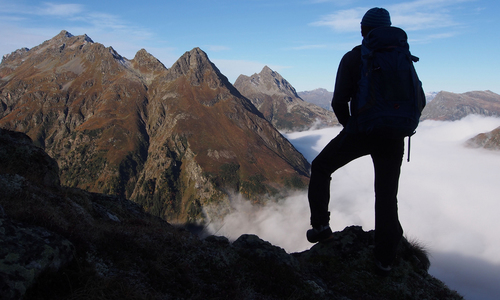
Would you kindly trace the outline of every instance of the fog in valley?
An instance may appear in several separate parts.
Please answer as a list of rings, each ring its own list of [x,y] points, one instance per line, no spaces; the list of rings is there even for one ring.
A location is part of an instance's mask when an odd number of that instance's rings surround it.
[[[420,124],[416,134],[411,139],[411,161],[403,161],[399,193],[399,216],[407,238],[419,242],[429,250],[432,263],[430,273],[460,293],[467,299],[497,299],[500,289],[497,282],[500,277],[500,240],[497,233],[500,228],[500,152],[481,149],[466,148],[464,142],[479,133],[490,131],[500,126],[500,118],[469,116],[459,121],[450,122],[438,121],[425,121]],[[312,246],[304,236],[309,227],[309,209],[306,193],[302,191],[277,203],[270,203],[261,208],[235,197],[232,201],[233,211],[221,222],[212,222],[209,227],[212,233],[234,239],[243,234],[256,234],[261,238],[283,248],[289,253],[307,250]],[[366,156],[354,161],[334,173],[332,177],[330,210],[332,231],[340,231],[350,225],[361,225],[366,232],[374,228],[373,168],[370,157]],[[310,162],[331,139],[337,135],[341,128],[335,127],[285,135]]]

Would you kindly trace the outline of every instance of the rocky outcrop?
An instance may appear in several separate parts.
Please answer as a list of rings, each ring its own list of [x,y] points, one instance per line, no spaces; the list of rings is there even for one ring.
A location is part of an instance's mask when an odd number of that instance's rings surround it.
[[[466,116],[472,114],[487,116],[500,116],[500,95],[494,93],[490,91],[476,91],[459,94],[441,91],[434,98],[424,109],[422,115],[421,120],[427,119],[452,121],[461,119]]]
[[[41,148],[33,147],[31,138],[19,132],[14,132],[0,128],[0,144],[3,145],[0,149],[0,174],[5,173],[11,173],[18,174],[34,182],[50,188],[56,188],[60,186],[59,177],[59,169],[57,163],[44,152]],[[33,166],[33,162],[36,162],[36,166]]]
[[[56,271],[67,264],[72,260],[74,247],[67,239],[42,227],[24,224],[13,220],[8,216],[12,206],[22,207],[27,204],[22,197],[25,190],[30,188],[26,185],[49,191],[60,189],[57,163],[40,148],[33,145],[29,137],[21,133],[0,129],[0,188],[2,201],[0,203],[0,289],[1,299],[19,299],[38,279],[45,272]],[[37,195],[42,196],[43,192]]]
[[[385,277],[375,274],[373,262],[373,231],[366,232],[360,227],[353,226],[336,233],[330,242],[313,246],[310,250],[290,254],[255,235],[245,234],[233,242],[222,236],[209,236],[203,239],[182,228],[174,227],[163,220],[146,213],[135,203],[120,197],[91,193],[78,189],[61,186],[51,187],[24,177],[25,171],[0,167],[0,205],[3,209],[0,219],[0,284],[2,299],[178,299],[367,299],[463,299],[455,292],[450,290],[441,282],[427,273],[429,263],[424,250],[404,240],[400,247],[393,272]],[[11,137],[0,144],[0,148],[35,147],[24,134],[1,131],[0,137],[6,134]],[[16,163],[22,160],[34,170],[45,163],[30,155],[6,157]]]
[[[229,193],[240,193],[252,201],[261,202],[292,189],[302,188],[307,184],[309,165],[305,158],[266,120],[253,104],[235,89],[201,49],[195,48],[187,52],[169,69],[142,48],[132,60],[125,59],[113,49],[94,42],[87,36],[74,36],[63,30],[59,35],[31,49],[19,50],[5,57],[0,65],[0,127],[25,133],[39,146],[58,162],[62,185],[128,198],[144,206],[147,211],[173,222],[204,222],[203,210],[206,205],[227,202]]]
[[[255,74],[249,77],[244,75],[240,75],[233,85],[258,108],[267,120],[273,124],[278,129],[284,132],[306,130],[315,127],[331,126],[339,123],[333,113],[311,103],[306,102],[300,98],[294,87],[278,73],[265,66],[259,74]]]
[[[489,132],[479,134],[476,136],[466,141],[466,146],[473,148],[484,148],[490,150],[500,150],[500,127],[497,128]]]
[[[57,271],[67,264],[72,260],[74,247],[68,240],[42,227],[27,226],[13,221],[6,217],[0,217],[0,292],[2,295],[1,299],[21,299],[27,289],[31,288],[34,284],[44,272],[52,272]],[[5,178],[0,178],[0,180],[5,180]],[[3,181],[1,185],[6,184]]]

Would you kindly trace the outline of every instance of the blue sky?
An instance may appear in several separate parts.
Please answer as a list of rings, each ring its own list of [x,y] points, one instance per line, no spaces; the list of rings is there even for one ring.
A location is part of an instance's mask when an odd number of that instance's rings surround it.
[[[6,1],[0,0],[0,55],[7,54],[21,47],[31,48],[56,35],[64,29],[75,35],[87,34],[96,42],[112,47],[126,58],[132,59],[137,51],[144,48],[169,67],[185,52],[199,46],[233,83],[240,74],[249,75],[260,72],[265,64],[278,72],[299,91],[324,88],[332,92],[339,61],[345,52],[361,42],[359,20],[368,9],[375,6],[387,8],[391,14],[393,25],[405,29],[409,36],[412,53],[422,59],[415,65],[427,92],[443,90],[458,93],[474,90],[490,90],[500,94],[500,58],[497,53],[500,45],[498,37],[500,2],[491,0],[430,0],[396,1],[328,0],[247,0],[119,1]]]

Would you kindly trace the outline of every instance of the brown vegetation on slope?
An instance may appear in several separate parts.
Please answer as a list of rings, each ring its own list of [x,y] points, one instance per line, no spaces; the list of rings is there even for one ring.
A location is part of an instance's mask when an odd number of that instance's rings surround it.
[[[4,58],[0,66],[0,127],[27,133],[34,141],[59,162],[62,185],[82,188],[89,191],[124,196],[142,204],[147,211],[172,221],[203,221],[202,208],[207,205],[227,202],[229,192],[239,192],[256,201],[260,202],[293,188],[303,188],[307,182],[309,165],[302,155],[267,121],[257,109],[232,86],[199,48],[186,52],[169,70],[142,48],[131,61],[122,57],[113,49],[94,42],[86,36],[74,36],[63,30],[59,35],[30,50],[21,49]]]

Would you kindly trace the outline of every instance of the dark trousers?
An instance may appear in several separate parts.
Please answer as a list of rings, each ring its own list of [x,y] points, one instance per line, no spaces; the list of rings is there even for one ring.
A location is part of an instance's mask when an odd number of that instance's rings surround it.
[[[355,159],[365,155],[371,155],[374,167],[375,177],[375,255],[382,263],[387,264],[391,263],[395,256],[398,245],[403,233],[398,216],[397,198],[400,170],[404,152],[404,139],[389,139],[358,133],[352,133],[344,129],[321,151],[311,164],[311,174],[308,193],[309,202],[311,213],[311,226],[329,225],[330,215],[328,208],[330,197],[330,188],[331,174],[341,167]]]

